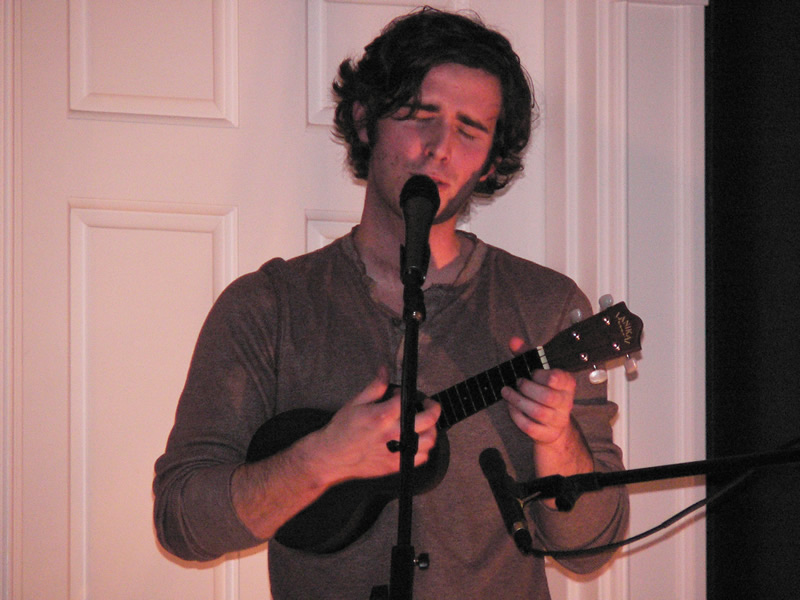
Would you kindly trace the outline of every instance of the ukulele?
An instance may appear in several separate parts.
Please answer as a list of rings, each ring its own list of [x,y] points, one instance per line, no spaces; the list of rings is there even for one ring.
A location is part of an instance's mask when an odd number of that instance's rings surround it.
[[[415,467],[411,478],[414,494],[420,494],[432,489],[444,478],[449,462],[449,444],[445,433],[447,429],[497,402],[501,397],[500,391],[505,386],[514,386],[520,377],[530,378],[533,370],[555,368],[575,372],[593,368],[590,379],[594,384],[605,381],[605,371],[598,369],[597,365],[627,357],[626,367],[629,371],[636,368],[630,354],[639,351],[643,325],[639,317],[629,312],[624,302],[611,306],[611,299],[605,296],[600,302],[605,310],[560,332],[548,343],[520,354],[505,362],[430,396],[443,407],[437,425],[437,442],[425,464]],[[277,541],[290,548],[321,554],[336,552],[354,542],[372,526],[385,506],[399,495],[399,473],[383,477],[352,480],[336,485],[282,526],[274,536]],[[333,416],[332,412],[311,408],[299,408],[280,413],[262,425],[255,433],[248,448],[246,460],[252,462],[264,459],[288,447],[302,437],[325,426]]]

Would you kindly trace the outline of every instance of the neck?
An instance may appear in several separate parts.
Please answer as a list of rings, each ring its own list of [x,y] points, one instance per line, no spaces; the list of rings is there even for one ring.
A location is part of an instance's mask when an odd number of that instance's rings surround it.
[[[405,243],[405,231],[403,218],[382,213],[381,219],[369,214],[366,206],[361,223],[355,234],[355,242],[367,270],[368,275],[379,284],[399,284],[400,262],[400,246]],[[470,249],[462,236],[456,234],[456,218],[449,221],[432,226],[429,241],[431,254],[426,285],[438,283],[451,283],[446,278],[452,278],[452,267],[463,260],[469,253]]]

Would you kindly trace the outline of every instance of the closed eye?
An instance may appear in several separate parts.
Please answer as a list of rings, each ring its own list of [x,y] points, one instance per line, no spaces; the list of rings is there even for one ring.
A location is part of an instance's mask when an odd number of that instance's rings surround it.
[[[441,114],[441,110],[439,106],[435,104],[421,104],[419,105],[407,105],[396,114],[395,118],[402,120],[409,119],[416,121],[425,123],[434,120]],[[488,126],[481,122],[463,113],[460,112],[456,114],[456,119],[459,124],[458,131],[466,140],[474,140],[481,134],[490,134],[490,130]]]
[[[472,130],[476,130],[483,133],[489,133],[489,128],[481,122],[477,121],[466,115],[459,113],[458,120],[462,123],[468,128]]]

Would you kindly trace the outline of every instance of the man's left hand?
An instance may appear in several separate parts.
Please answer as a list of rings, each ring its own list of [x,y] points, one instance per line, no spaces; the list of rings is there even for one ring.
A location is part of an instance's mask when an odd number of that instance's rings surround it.
[[[593,463],[591,454],[571,414],[574,402],[576,381],[570,373],[556,369],[534,371],[531,379],[519,378],[515,387],[505,386],[501,393],[507,404],[511,418],[518,427],[534,441],[534,458],[537,478],[556,474],[566,476],[593,471]],[[523,343],[519,338],[513,338],[509,346],[516,352],[521,350]]]

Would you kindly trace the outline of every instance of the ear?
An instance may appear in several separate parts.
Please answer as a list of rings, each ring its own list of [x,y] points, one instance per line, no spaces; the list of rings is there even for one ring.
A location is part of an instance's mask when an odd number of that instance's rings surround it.
[[[484,173],[479,179],[480,182],[483,182],[496,172],[496,166],[494,162],[486,169],[485,169]]]
[[[359,138],[362,143],[368,144],[369,142],[366,121],[366,108],[359,102],[354,102],[352,110],[353,121]]]

